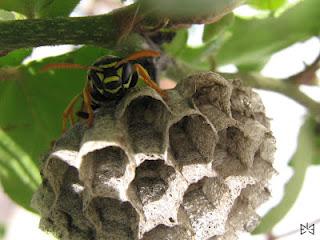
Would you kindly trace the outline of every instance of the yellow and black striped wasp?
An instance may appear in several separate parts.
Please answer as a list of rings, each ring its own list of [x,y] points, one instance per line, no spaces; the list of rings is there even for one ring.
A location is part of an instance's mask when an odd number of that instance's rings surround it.
[[[94,113],[93,111],[97,109],[107,101],[120,100],[130,88],[136,86],[138,79],[142,79],[145,83],[159,93],[162,97],[166,96],[165,92],[159,88],[157,84],[152,80],[147,69],[150,71],[150,67],[145,66],[143,59],[160,56],[159,52],[151,50],[142,50],[123,58],[111,55],[105,56],[99,59],[91,66],[84,66],[77,64],[47,64],[41,71],[46,71],[50,69],[59,68],[71,68],[88,69],[87,80],[83,91],[72,99],[63,113],[62,130],[65,131],[67,126],[68,118],[73,126],[75,122],[73,109],[78,99],[83,95],[83,106],[89,127],[92,126],[94,119]]]

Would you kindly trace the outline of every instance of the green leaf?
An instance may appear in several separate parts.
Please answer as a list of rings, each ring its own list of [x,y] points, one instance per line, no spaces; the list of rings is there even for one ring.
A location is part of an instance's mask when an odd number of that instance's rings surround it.
[[[5,226],[4,225],[0,223],[0,239],[3,239],[5,235],[6,230],[5,232]]]
[[[187,45],[188,35],[188,31],[185,29],[175,32],[177,33],[176,34],[174,38],[170,43],[164,44],[164,48],[167,53],[173,56],[177,56]]]
[[[27,0],[20,1],[22,0],[7,0],[3,1],[0,1],[0,8],[4,9],[8,11],[14,11],[23,14],[29,18],[49,17],[64,16],[68,16],[80,1],[80,0]]]
[[[181,62],[186,65],[190,65],[192,69],[196,69],[200,71],[206,71],[214,69],[214,63],[210,62],[223,44],[230,36],[230,32],[226,31],[222,32],[215,38],[199,47],[191,47],[187,46],[186,41],[188,39],[177,36],[173,45],[169,45],[165,47],[166,52]]]
[[[267,10],[275,10],[281,7],[287,3],[287,0],[248,0],[248,4],[258,9]]]
[[[19,20],[20,20],[27,18],[23,15],[13,11],[8,11],[1,9],[0,10],[0,21],[4,21]]]
[[[188,34],[187,30],[182,30],[178,31],[176,36],[172,42],[164,45],[164,48],[167,53],[181,62],[186,65],[190,65],[192,69],[196,69],[200,71],[207,71],[212,69],[214,64],[211,61],[217,53],[220,48],[223,44],[232,34],[227,30],[234,18],[233,14],[229,14],[220,21],[214,24],[206,26],[204,32],[204,45],[197,47],[191,47],[187,46]]]
[[[254,234],[259,234],[264,233],[271,232],[273,228],[289,211],[295,202],[301,190],[305,176],[307,168],[312,164],[313,155],[314,151],[314,130],[315,124],[314,120],[309,117],[305,121],[299,132],[298,143],[297,149],[292,158],[289,165],[293,167],[294,173],[290,180],[286,183],[284,191],[284,196],[280,203],[275,207],[268,212],[263,218],[259,226],[255,229]]]
[[[2,0],[4,1],[0,1],[0,9],[4,9],[4,10],[17,12],[22,14],[28,17],[29,18],[34,18],[35,14],[35,5],[37,0]]]
[[[9,137],[31,157],[37,165],[39,156],[49,149],[50,143],[61,135],[61,128],[62,114],[71,99],[77,94],[81,92],[86,80],[86,71],[77,69],[62,69],[41,73],[38,71],[45,65],[51,63],[62,63],[69,62],[87,65],[92,64],[97,58],[102,56],[109,52],[105,49],[89,47],[84,47],[73,52],[56,57],[48,58],[40,62],[32,62],[26,66],[22,66],[18,69],[20,72],[20,79],[13,81],[0,81],[0,109],[1,113],[0,118],[0,127],[5,130]]]
[[[304,0],[291,8],[277,18],[272,17],[261,19],[243,19],[236,17],[233,26],[231,27],[232,35],[224,44],[218,54],[216,60],[219,65],[231,64],[240,65],[245,65],[262,64],[267,61],[272,54],[297,42],[305,40],[313,36],[320,34],[320,0]]]
[[[196,65],[194,65],[193,67],[197,67],[196,64],[197,65],[201,65],[200,61],[199,60],[200,57],[203,52],[203,48],[201,47],[196,48],[188,47],[187,44],[188,36],[188,32],[186,29],[178,31],[175,37],[172,42],[168,44],[164,44],[164,48],[166,52],[167,53],[173,57],[177,59],[178,59],[186,64],[192,64],[194,60],[195,60]]]
[[[207,42],[211,41],[215,39],[222,33],[231,26],[234,20],[234,15],[233,13],[229,13],[217,22],[210,24],[205,25],[203,36],[203,42]]]
[[[31,54],[32,50],[30,49],[20,49],[18,50],[12,51],[10,52],[6,55],[2,57],[0,57],[0,67],[17,66],[21,65],[22,61]]]
[[[208,55],[211,51],[212,50],[208,44],[200,47],[185,47],[180,53],[177,57],[177,58],[185,64],[192,66],[192,68],[196,69],[200,71],[206,71],[210,70],[210,65],[207,58]]]
[[[0,182],[6,194],[14,201],[21,206],[28,210],[33,211],[30,207],[30,201],[33,193],[40,184],[40,177],[39,172],[36,166],[28,155],[16,144],[8,136],[1,128],[0,130]]]
[[[14,20],[16,19],[16,15],[12,12],[1,9],[0,10],[0,21],[6,20],[6,21],[10,20]]]
[[[69,16],[69,15],[74,9],[80,1],[81,0],[38,0],[37,9],[38,7],[38,16],[41,17],[48,17],[65,16]]]
[[[315,165],[320,165],[320,158],[319,147],[317,150],[317,153],[313,160],[312,164]]]

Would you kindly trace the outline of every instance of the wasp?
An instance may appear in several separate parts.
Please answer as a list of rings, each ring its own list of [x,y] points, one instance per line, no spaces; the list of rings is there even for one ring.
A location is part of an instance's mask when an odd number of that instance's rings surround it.
[[[144,59],[159,57],[161,53],[151,50],[142,50],[123,58],[111,55],[105,56],[99,59],[91,66],[84,66],[77,64],[71,64],[65,63],[57,64],[47,64],[41,71],[46,71],[50,69],[59,68],[69,68],[88,69],[87,80],[82,92],[75,96],[70,102],[63,113],[62,126],[62,131],[65,131],[69,119],[72,125],[75,123],[74,116],[74,107],[76,103],[81,96],[83,97],[83,107],[89,128],[93,125],[94,117],[94,111],[109,101],[119,101],[127,92],[131,88],[135,87],[139,79],[141,79],[150,87],[159,93],[162,97],[166,97],[166,93],[151,79],[149,72],[150,68],[145,65]]]

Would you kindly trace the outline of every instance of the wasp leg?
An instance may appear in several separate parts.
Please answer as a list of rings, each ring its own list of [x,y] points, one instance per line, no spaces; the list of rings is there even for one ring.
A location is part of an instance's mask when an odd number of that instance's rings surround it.
[[[91,127],[93,125],[94,115],[93,110],[91,106],[92,98],[91,100],[90,90],[90,86],[87,81],[84,89],[83,90],[84,108],[86,109],[88,116],[87,122],[89,127]]]
[[[73,126],[75,122],[74,118],[74,114],[73,109],[75,104],[81,95],[82,94],[79,94],[74,97],[73,98],[70,102],[66,108],[63,113],[62,128],[62,132],[65,132],[66,130],[67,122],[69,118]]]
[[[147,71],[146,71],[144,67],[143,67],[139,64],[134,64],[134,66],[135,70],[145,83],[153,89],[160,95],[165,98],[167,97],[167,95],[155,82],[151,80],[150,76]]]
[[[130,61],[135,60],[146,57],[158,57],[160,56],[160,52],[151,50],[140,50],[142,51],[138,51],[119,61],[116,66],[117,67]]]

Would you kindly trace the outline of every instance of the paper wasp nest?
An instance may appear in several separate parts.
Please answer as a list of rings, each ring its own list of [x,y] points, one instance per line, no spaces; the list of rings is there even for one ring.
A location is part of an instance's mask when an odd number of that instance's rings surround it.
[[[124,97],[115,108],[102,108],[96,113],[94,126],[88,129],[85,122],[79,123],[62,136],[42,163],[42,174],[43,182],[33,199],[33,205],[41,214],[40,228],[52,232],[60,239],[89,240],[176,240],[237,239],[236,231],[252,231],[260,221],[254,209],[267,199],[269,195],[267,184],[274,171],[272,165],[275,141],[270,131],[263,105],[258,95],[247,88],[241,86],[238,80],[226,80],[218,74],[210,72],[197,74],[187,78],[173,90],[168,91],[168,98],[164,100],[150,88],[134,89]]]

